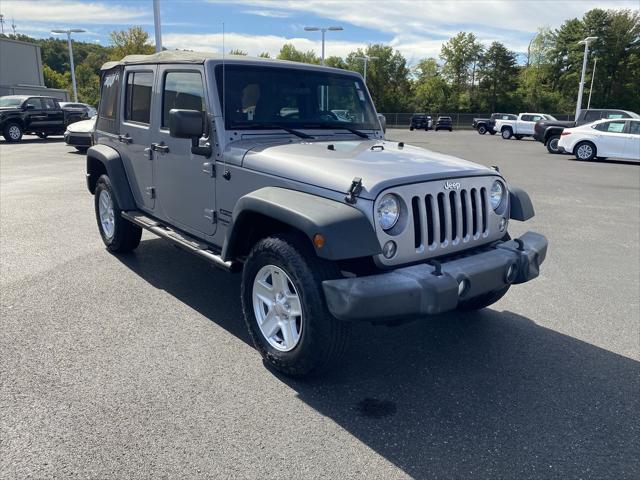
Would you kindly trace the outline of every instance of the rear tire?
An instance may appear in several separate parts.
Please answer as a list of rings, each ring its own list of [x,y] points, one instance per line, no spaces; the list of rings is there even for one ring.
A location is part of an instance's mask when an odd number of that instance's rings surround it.
[[[6,124],[3,130],[3,136],[7,142],[17,142],[21,141],[23,134],[22,128],[19,124],[14,122],[9,122],[11,123]]]
[[[495,135],[496,133],[496,132],[492,130],[493,131],[488,132],[491,134],[489,135]]]
[[[87,152],[89,147],[84,147],[76,146],[75,149],[82,153],[86,153]]]
[[[512,137],[513,133],[511,129],[510,128],[506,128],[501,131],[501,135],[503,139],[508,140]]]
[[[348,334],[348,324],[333,317],[327,309],[322,286],[322,280],[341,277],[339,271],[334,263],[317,257],[308,239],[299,234],[279,234],[260,240],[251,251],[243,268],[241,292],[244,317],[250,335],[256,348],[260,353],[267,365],[289,376],[300,377],[318,374],[332,367],[345,351]],[[299,315],[291,315],[292,311],[299,312]]]
[[[412,131],[415,129],[412,127],[410,127],[409,130]]]
[[[518,140],[520,140],[524,137],[521,135],[515,135],[515,139]]]
[[[43,132],[37,132],[36,134],[39,138],[44,139],[46,139],[48,136],[48,134]]]
[[[553,154],[557,154],[559,153],[558,144],[560,137],[559,135],[552,135],[547,141],[546,146],[549,153]]]
[[[487,132],[487,130],[485,126],[484,125],[480,125],[477,130],[480,135],[485,135]]]
[[[592,142],[586,141],[582,141],[577,144],[574,148],[574,154],[577,160],[584,161],[590,161],[594,159],[597,155],[597,151],[596,147]]]
[[[108,250],[115,253],[125,253],[133,250],[139,245],[143,229],[124,219],[121,215],[122,211],[119,207],[108,175],[101,175],[97,182],[94,197],[94,203],[97,223],[103,241]]]

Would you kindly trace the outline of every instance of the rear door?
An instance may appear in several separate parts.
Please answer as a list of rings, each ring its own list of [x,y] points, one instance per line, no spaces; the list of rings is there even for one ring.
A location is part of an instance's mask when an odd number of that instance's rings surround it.
[[[623,120],[616,120],[606,122],[596,125],[596,130],[598,131],[596,145],[598,156],[609,157],[623,157],[625,153],[626,142],[627,138],[626,129],[626,122]]]
[[[150,154],[151,134],[151,119],[154,118],[152,110],[152,95],[156,66],[142,65],[125,69],[121,110],[122,114],[118,138],[121,145],[119,150],[129,177],[130,183],[137,185],[138,195],[136,199],[143,210],[151,211],[154,209],[156,192],[154,184],[152,158]]]
[[[543,120],[543,117],[540,115],[523,115],[522,120],[519,124],[518,134],[529,135],[533,135],[534,133],[535,123],[540,120]]]
[[[629,120],[628,123],[627,138],[625,142],[625,146],[624,157],[635,160],[640,160],[640,120]]]
[[[159,118],[160,124],[154,135],[155,149],[153,153],[158,197],[158,214],[180,228],[192,234],[212,235],[216,230],[214,160],[191,152],[192,143],[190,139],[171,137],[169,133],[169,113],[171,109],[197,110],[206,115],[206,105],[210,104],[206,99],[205,72],[202,66],[183,66],[179,68],[168,66],[158,66],[158,89],[161,93]]]
[[[65,128],[64,121],[64,112],[53,98],[43,98],[42,102],[47,119],[46,120],[46,132],[63,132]]]

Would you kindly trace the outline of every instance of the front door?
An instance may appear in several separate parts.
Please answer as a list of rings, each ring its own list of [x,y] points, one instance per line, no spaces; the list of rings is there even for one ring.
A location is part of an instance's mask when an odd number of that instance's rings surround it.
[[[38,132],[43,132],[47,130],[47,115],[42,102],[42,98],[30,98],[25,101],[24,106],[27,110],[26,121],[27,130]]]
[[[623,120],[616,120],[614,121],[604,122],[597,125],[596,130],[598,131],[597,150],[598,156],[607,157],[623,157],[627,138],[627,134],[625,132],[626,122]]]
[[[212,235],[216,228],[215,203],[215,172],[211,167],[214,162],[213,157],[208,158],[191,152],[192,143],[190,139],[171,137],[169,133],[169,113],[171,109],[185,109],[206,112],[207,101],[204,88],[205,74],[203,67],[193,67],[176,69],[168,66],[159,68],[159,88],[162,96],[157,98],[161,104],[160,124],[154,137],[154,162],[158,200],[158,215],[173,224],[189,233],[196,234]]]
[[[118,149],[123,160],[126,171],[133,189],[133,193],[139,207],[150,212],[154,210],[156,190],[154,185],[152,157],[150,153],[151,135],[151,125],[153,117],[152,94],[155,75],[155,67],[146,65],[142,67],[125,69],[124,87],[125,93],[122,97],[121,120],[118,138],[120,144]]]
[[[628,123],[627,137],[625,145],[625,158],[636,160],[640,160],[640,121],[630,120]]]

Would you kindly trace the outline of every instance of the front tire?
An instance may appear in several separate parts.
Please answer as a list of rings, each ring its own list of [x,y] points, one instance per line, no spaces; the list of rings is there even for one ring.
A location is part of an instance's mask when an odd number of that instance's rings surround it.
[[[36,134],[39,138],[44,139],[46,139],[48,136],[48,134],[44,132],[37,132]]]
[[[520,140],[524,137],[521,135],[515,135],[515,139],[518,140]]]
[[[511,129],[510,128],[506,128],[501,131],[501,135],[503,139],[508,140],[512,137],[513,133]]]
[[[347,324],[338,320],[330,314],[327,308],[321,283],[324,279],[338,278],[340,274],[335,264],[317,257],[308,240],[301,235],[283,234],[261,239],[251,251],[244,266],[242,277],[241,294],[245,321],[250,335],[256,348],[269,366],[289,376],[298,377],[321,373],[335,364],[345,350],[347,338]]]
[[[597,155],[597,151],[596,147],[592,142],[586,141],[582,141],[577,144],[574,149],[574,154],[577,160],[586,161],[590,161],[594,159]]]
[[[482,125],[480,126],[479,126],[477,130],[480,135],[485,135],[487,132],[486,126]]]
[[[549,153],[553,154],[557,154],[559,153],[558,144],[560,137],[559,135],[552,135],[547,141],[547,142],[546,146]]]
[[[21,141],[23,135],[23,131],[21,127],[18,123],[8,123],[3,130],[3,136],[7,142],[17,142]]]
[[[122,211],[119,207],[108,175],[102,175],[97,181],[94,197],[95,212],[99,230],[103,241],[108,250],[115,253],[125,253],[133,250],[139,245],[143,229],[124,219],[121,215]]]

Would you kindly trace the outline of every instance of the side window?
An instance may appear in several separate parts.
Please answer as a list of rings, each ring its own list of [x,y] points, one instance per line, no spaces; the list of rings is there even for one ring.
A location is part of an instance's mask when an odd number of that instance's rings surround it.
[[[586,112],[584,120],[588,123],[596,121],[600,119],[601,117],[601,112],[599,111],[589,111],[587,112]]]
[[[28,108],[39,110],[43,108],[41,99],[39,98],[30,98],[26,101],[25,106]]]
[[[629,129],[629,133],[633,135],[640,135],[640,121],[630,121]]]
[[[154,76],[153,72],[129,72],[127,75],[124,119],[127,120],[146,124],[150,124],[150,112],[152,88]]]
[[[616,119],[625,118],[626,116],[621,113],[615,112],[609,112],[605,114],[603,118],[612,119]]]
[[[623,133],[625,126],[626,121],[612,121],[610,122],[605,122],[598,125],[596,127],[597,130],[612,133]]]
[[[532,116],[530,115],[524,115],[521,117],[521,121],[532,121]]]
[[[196,71],[188,72],[182,71],[180,72],[168,72],[165,76],[163,94],[162,127],[168,128],[169,122],[169,113],[171,109],[181,109],[196,110],[204,113],[204,91],[202,78],[200,72]],[[253,102],[247,99],[246,103],[248,109]]]
[[[539,115],[533,115],[535,116],[531,116],[531,120],[529,121],[535,122],[539,121],[543,118]]]
[[[56,105],[54,100],[50,98],[44,98],[43,100],[42,98],[43,107],[46,109],[56,109]]]
[[[114,120],[116,116],[117,104],[119,89],[120,72],[114,72],[104,76],[103,79],[99,109],[99,117]]]

